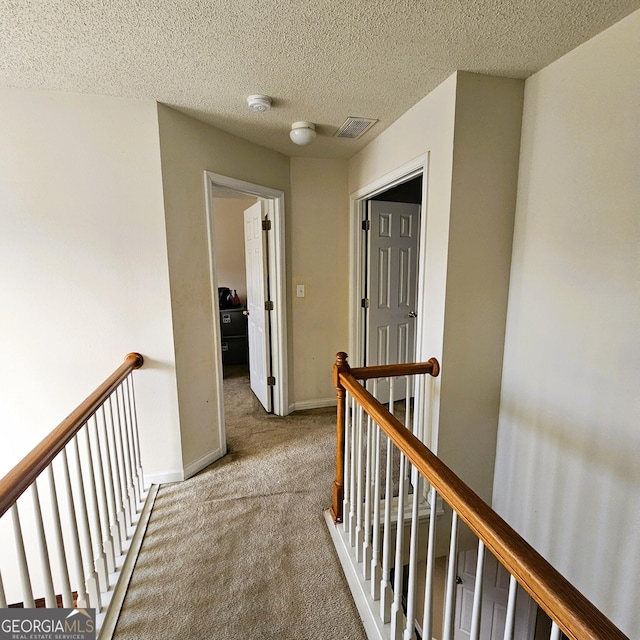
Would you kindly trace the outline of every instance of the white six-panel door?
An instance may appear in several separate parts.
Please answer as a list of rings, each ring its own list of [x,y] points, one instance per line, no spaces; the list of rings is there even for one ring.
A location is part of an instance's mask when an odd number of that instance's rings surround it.
[[[505,627],[510,574],[500,565],[492,554],[486,550],[484,563],[480,631],[480,640],[503,640]],[[472,612],[476,581],[477,549],[472,549],[458,554],[458,575],[460,579],[456,591],[454,640],[470,640]],[[516,613],[514,635],[514,640],[532,640],[535,630],[536,605],[527,594],[519,589],[516,604]]]
[[[368,290],[369,306],[366,345],[366,366],[412,362],[415,355],[415,315],[416,303],[417,267],[420,212],[420,206],[416,204],[387,202],[373,200],[368,202],[369,210],[370,230],[368,236]],[[388,397],[388,381],[380,380],[378,386],[379,398],[384,402]],[[397,379],[394,399],[404,398],[405,394],[403,387],[404,379]]]
[[[247,286],[247,301],[250,385],[253,392],[267,411],[271,413],[272,407],[271,389],[268,385],[270,358],[269,319],[265,304],[268,299],[267,292],[267,284],[265,236],[262,226],[264,218],[264,203],[259,201],[244,211],[245,247]]]

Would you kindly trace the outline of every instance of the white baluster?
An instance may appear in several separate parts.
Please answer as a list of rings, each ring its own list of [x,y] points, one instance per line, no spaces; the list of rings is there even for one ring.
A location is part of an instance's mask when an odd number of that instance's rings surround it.
[[[101,451],[102,457],[103,476],[105,480],[105,488],[107,500],[107,506],[109,529],[114,550],[114,555],[118,556],[122,554],[123,550],[122,543],[120,536],[120,529],[118,525],[116,513],[117,507],[112,470],[111,451],[108,434],[105,404],[100,407],[101,422],[98,432],[98,438],[102,443]]]
[[[136,513],[137,497],[135,494],[131,466],[131,461],[128,434],[127,421],[123,387],[120,385],[116,390],[116,398],[119,405],[120,431],[122,446],[125,474],[127,497],[128,495],[128,503],[130,511],[130,525],[132,524]]]
[[[24,608],[34,608],[35,604],[33,595],[31,582],[24,544],[17,503],[14,503],[10,509],[12,516],[13,528],[18,566],[22,587]]]
[[[370,575],[371,581],[371,596],[374,601],[379,599],[380,595],[380,580],[381,576],[380,559],[380,468],[381,461],[380,448],[381,439],[380,428],[378,424],[374,422],[374,438],[375,460],[374,464],[373,531],[371,569]],[[373,394],[375,398],[377,390],[377,379],[373,380]]]
[[[414,399],[412,422],[412,431],[415,436],[422,441],[422,437],[420,421],[421,411],[420,413],[420,408],[422,397],[421,375],[413,375]]]
[[[402,556],[403,550],[404,520],[404,505],[406,488],[405,467],[405,457],[403,453],[400,453],[399,480],[399,489],[397,506],[396,540],[394,574],[394,600],[391,613],[391,640],[401,640],[403,635],[404,621],[404,614],[402,608],[403,574],[403,560]]]
[[[1,572],[0,574],[0,608],[7,608],[8,606],[6,598],[6,596],[2,579]]]
[[[130,388],[131,405],[133,412],[133,421],[134,443],[136,466],[136,473],[139,483],[140,494],[144,495],[144,480],[140,449],[136,401],[134,385],[134,379],[133,372],[131,372],[128,377]]]
[[[442,629],[442,640],[451,640],[453,633],[453,616],[456,598],[456,568],[458,557],[458,514],[454,511],[451,516],[451,536],[449,548],[449,556],[447,564],[447,581],[445,589],[444,614],[444,619]]]
[[[365,489],[364,508],[364,531],[363,554],[363,575],[365,580],[369,580],[371,575],[371,559],[372,555],[371,544],[371,525],[372,506],[371,502],[372,484],[372,457],[373,453],[372,438],[372,419],[367,414],[366,443]]]
[[[90,453],[93,458],[93,468],[97,494],[97,502],[99,510],[99,520],[101,527],[102,548],[106,561],[107,572],[112,574],[115,570],[115,556],[114,545],[109,526],[109,514],[107,502],[107,492],[103,466],[102,453],[102,449],[98,432],[98,419],[96,413],[90,423],[90,429],[87,435],[88,441],[90,444]]]
[[[512,640],[513,636],[514,628],[516,605],[517,587],[518,585],[516,579],[513,575],[510,575],[510,579],[505,627],[503,640]]]
[[[390,439],[386,436],[387,450],[385,488],[385,502],[383,536],[382,565],[382,573],[380,591],[380,618],[386,625],[390,620],[392,596],[393,596],[389,581],[390,575],[390,544],[391,522],[392,482],[392,465],[393,445]]]
[[[77,498],[75,504],[78,510],[78,522],[81,535],[81,543],[84,548],[82,554],[84,561],[84,568],[85,580],[89,597],[90,606],[100,610],[101,606],[99,583],[99,579],[97,569],[92,559],[92,549],[93,545],[89,523],[89,521],[79,449],[77,435],[71,441],[75,457]]]
[[[430,491],[430,510],[428,540],[425,576],[425,585],[424,608],[422,630],[423,638],[432,638],[433,616],[433,587],[435,556],[435,536],[436,514],[437,494],[433,486]]]
[[[389,376],[389,405],[388,409],[390,414],[395,416],[395,398],[394,394],[395,388],[395,378]]]
[[[356,484],[357,492],[356,527],[355,545],[356,551],[356,562],[363,562],[363,543],[364,539],[363,520],[364,480],[364,464],[363,460],[364,454],[364,445],[363,440],[364,436],[363,421],[364,413],[362,408],[358,403],[357,441],[357,450],[356,454],[357,474]]]
[[[72,489],[66,448],[61,451],[60,458],[62,462],[65,493],[68,505],[68,511],[70,524],[71,546],[72,558],[76,574],[77,608],[86,608],[89,604],[89,597],[86,588],[83,567],[83,560],[79,536],[75,506]]]
[[[31,486],[35,523],[36,534],[40,559],[40,563],[44,585],[45,595],[45,603],[47,608],[57,608],[57,603],[54,588],[49,555],[45,533],[39,496],[36,479]]]
[[[98,576],[99,586],[100,592],[105,592],[109,589],[106,556],[102,542],[102,532],[103,528],[99,511],[99,507],[95,477],[95,468],[93,462],[91,447],[89,423],[87,423],[77,437],[82,433],[85,444],[85,454],[86,464],[88,468],[86,473],[82,473],[83,481],[86,479],[85,487],[88,485],[89,504],[85,502],[88,508],[88,512],[93,550],[94,563]],[[94,421],[95,415],[90,420],[90,422]]]
[[[423,392],[421,393],[422,431],[421,439],[424,443],[435,452],[437,451],[437,424],[433,418],[433,411],[435,388],[434,378],[429,374],[421,374]]]
[[[350,494],[351,498],[350,502],[349,525],[349,542],[352,547],[355,543],[356,515],[356,506],[357,498],[356,489],[357,467],[357,404],[354,398],[352,398],[351,417],[351,449],[350,453],[351,483]]]
[[[457,540],[458,518],[457,512],[453,511],[452,515],[450,544],[445,592],[445,607],[443,625],[443,640],[451,640],[453,631],[453,620],[455,604],[456,575],[457,553]],[[433,503],[432,509],[436,507]]]
[[[47,469],[49,482],[50,502],[52,509],[53,533],[54,534],[53,545],[60,576],[62,601],[64,608],[73,608],[73,600],[65,549],[63,539],[58,499],[57,495],[54,472],[52,462]]]
[[[428,436],[428,420],[426,414],[427,400],[426,395],[429,387],[428,374],[416,374],[415,379],[414,409],[413,430],[414,435],[428,446],[431,447],[431,442]]]
[[[555,622],[552,622],[552,625],[550,635],[550,640],[560,640],[561,636],[560,628],[559,628]]]
[[[404,519],[400,509],[402,499],[404,475],[404,456],[400,453],[400,464],[399,468],[400,478],[400,488],[398,496],[398,506],[396,526],[396,559],[398,550],[397,539],[398,529],[402,529]],[[390,567],[386,573],[388,582],[385,591],[385,598],[389,598],[390,609],[386,622],[390,621],[392,628],[391,636],[393,637],[394,621],[393,614],[394,616],[395,594],[391,588],[390,579]],[[395,415],[395,377],[389,377],[389,403],[388,408],[391,415]],[[397,576],[397,571],[394,565],[394,577],[395,581],[394,588],[397,592],[398,587]],[[387,494],[387,499],[390,505],[392,498],[392,489]]]
[[[132,427],[132,417],[128,387],[128,381],[126,378],[121,385],[125,424],[125,438],[130,468],[131,478],[131,489],[133,497],[133,504],[137,511],[138,506],[142,500],[139,491],[139,486],[136,474],[136,466]]]
[[[108,413],[109,419],[109,428],[107,429],[108,441],[111,453],[109,461],[113,471],[113,485],[115,493],[116,517],[121,548],[124,548],[124,544],[127,537],[127,509],[125,503],[126,498],[122,488],[123,487],[122,474],[116,429],[116,424],[114,420],[113,402],[113,394],[108,401],[109,409]]]
[[[127,486],[128,485],[125,459],[126,457],[123,443],[122,432],[122,424],[120,412],[120,406],[117,389],[112,396],[115,403],[115,420],[113,424],[117,455],[117,465],[121,498],[123,507],[125,522],[125,531],[123,537],[123,541],[127,537],[129,528],[132,526],[132,511]]]
[[[483,585],[483,572],[485,552],[485,546],[481,539],[478,543],[476,574],[473,605],[472,612],[472,618],[470,634],[470,640],[478,640],[480,635],[481,613],[481,609]]]
[[[351,468],[350,464],[351,450],[351,432],[350,428],[351,422],[351,397],[349,393],[345,391],[345,414],[344,437],[343,474],[343,530],[348,533],[349,529],[350,498],[351,494],[350,490],[351,482],[350,478]]]
[[[404,633],[404,640],[410,640],[414,637],[415,621],[416,576],[418,551],[417,547],[418,539],[418,513],[419,499],[422,489],[420,476],[416,473],[413,485],[412,508],[410,538],[408,586],[407,590],[406,627]],[[410,387],[407,381],[407,389]]]
[[[404,425],[408,428],[410,428],[411,422],[410,396],[411,394],[411,376],[406,375],[405,378],[406,383],[405,385],[406,389],[405,406],[405,418]]]

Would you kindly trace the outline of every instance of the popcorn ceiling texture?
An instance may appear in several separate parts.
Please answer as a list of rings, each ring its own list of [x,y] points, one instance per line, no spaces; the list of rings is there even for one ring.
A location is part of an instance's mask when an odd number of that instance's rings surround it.
[[[289,155],[350,157],[457,69],[511,77],[525,78],[640,7],[640,0],[376,0],[306,0],[173,0],[0,0],[0,85],[157,100],[226,131]],[[357,141],[330,138],[349,115],[377,118],[381,121]],[[307,120],[317,123],[320,136],[314,144],[301,150],[288,140],[288,130],[292,121]],[[254,92],[273,96],[275,108],[264,114],[249,111],[245,98]]]

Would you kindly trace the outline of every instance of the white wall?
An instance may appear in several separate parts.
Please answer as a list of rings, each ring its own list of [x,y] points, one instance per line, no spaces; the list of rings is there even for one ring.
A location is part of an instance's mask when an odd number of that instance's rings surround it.
[[[148,360],[136,377],[139,394],[143,462],[150,473],[173,468],[180,462],[173,348],[155,104],[151,102],[1,88],[0,138],[3,144],[0,156],[0,342],[3,351],[0,360],[0,422],[4,444],[0,449],[1,469],[6,472],[120,364],[128,351],[140,351]]]
[[[536,74],[526,82],[520,171],[506,339],[493,507],[632,638],[640,637],[640,381],[640,85],[637,74],[640,57],[640,12],[635,13]]]
[[[243,211],[256,202],[256,198],[213,198],[213,209],[216,270],[218,282],[218,286],[237,290],[238,295],[242,303],[246,303],[246,260],[244,246],[244,224]]]
[[[335,403],[335,389],[332,382],[332,366],[337,352],[348,348],[348,223],[347,164],[345,160],[327,159],[291,158],[291,213],[289,227],[291,270],[289,293],[292,308],[290,327],[290,346],[295,374],[293,381],[292,398],[297,409]],[[305,285],[305,298],[297,298],[296,284]]]
[[[147,361],[135,375],[143,466],[149,476],[182,471],[165,232],[162,199],[156,105],[152,102],[0,88],[0,384],[0,474],[4,475],[113,371],[130,351],[140,351]],[[5,516],[0,528],[3,580],[9,602],[23,601],[11,563],[15,555]],[[36,597],[45,595],[42,588],[36,588]]]

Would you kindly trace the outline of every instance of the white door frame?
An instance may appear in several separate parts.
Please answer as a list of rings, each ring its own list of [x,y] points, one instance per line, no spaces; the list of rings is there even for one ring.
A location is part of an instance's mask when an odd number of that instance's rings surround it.
[[[268,267],[271,298],[275,306],[271,314],[271,350],[272,374],[276,379],[273,396],[273,413],[282,417],[289,413],[286,311],[285,228],[284,193],[285,192],[206,171],[204,175],[209,254],[210,283],[213,309],[213,330],[214,350],[218,368],[218,398],[223,399],[223,382],[220,328],[217,319],[219,315],[218,302],[218,288],[215,264],[214,245],[213,200],[215,187],[221,187],[266,200],[268,216],[272,223],[272,229],[267,233],[268,256]],[[224,415],[221,401],[219,411],[222,427],[224,431]]]
[[[424,256],[426,241],[427,202],[428,188],[428,155],[423,155],[407,163],[352,193],[350,197],[350,249],[349,272],[349,359],[351,366],[362,366],[364,359],[364,315],[361,302],[365,295],[362,273],[366,249],[362,227],[362,223],[365,218],[367,200],[393,187],[419,175],[423,175],[422,190],[422,203],[420,219],[417,294],[417,311],[415,337],[417,358],[421,352],[423,318],[420,312],[423,308]]]

